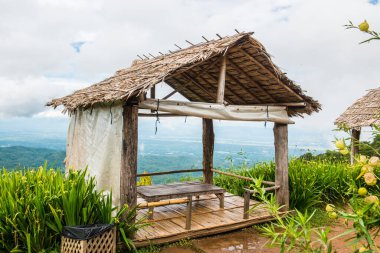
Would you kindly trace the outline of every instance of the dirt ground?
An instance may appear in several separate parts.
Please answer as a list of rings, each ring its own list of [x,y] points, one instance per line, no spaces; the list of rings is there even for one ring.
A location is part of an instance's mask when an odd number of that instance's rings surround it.
[[[198,239],[193,241],[194,249],[175,247],[169,247],[162,250],[161,253],[197,253],[201,252],[210,253],[275,253],[280,252],[280,248],[271,248],[267,247],[268,238],[262,236],[254,229],[243,230],[211,237]],[[353,252],[356,250],[351,246],[345,240],[353,235],[347,235],[333,241],[333,249],[340,253]],[[329,238],[334,237],[346,231],[347,227],[342,223],[339,222],[332,225]],[[376,241],[380,244],[380,240]]]

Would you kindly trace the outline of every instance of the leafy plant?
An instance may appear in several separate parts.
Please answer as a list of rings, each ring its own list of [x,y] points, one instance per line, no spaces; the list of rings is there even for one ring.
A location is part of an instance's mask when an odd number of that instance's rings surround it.
[[[280,247],[281,252],[289,252],[295,250],[298,252],[323,252],[328,253],[332,252],[332,245],[331,241],[328,237],[330,230],[329,228],[314,228],[311,221],[315,211],[310,214],[306,211],[303,213],[295,209],[296,214],[292,215],[290,214],[284,217],[282,216],[281,207],[276,203],[274,193],[266,193],[265,189],[261,187],[261,178],[254,180],[254,185],[252,185],[257,192],[256,197],[265,204],[266,209],[275,217],[275,222],[262,226],[260,229],[263,234],[271,238],[270,246],[276,246]],[[256,207],[255,205],[250,211],[254,211]]]
[[[24,171],[17,171],[9,172],[4,168],[0,177],[0,252],[59,252],[60,235],[64,226],[84,225],[96,223],[115,223],[122,239],[128,249],[135,249],[130,237],[143,224],[140,219],[135,223],[130,222],[136,218],[136,209],[125,206],[118,210],[112,204],[112,193],[108,194],[96,190],[96,183],[93,177],[87,177],[86,170],[80,171],[70,171],[67,176],[59,170],[48,169],[47,163],[37,169],[28,169]]]

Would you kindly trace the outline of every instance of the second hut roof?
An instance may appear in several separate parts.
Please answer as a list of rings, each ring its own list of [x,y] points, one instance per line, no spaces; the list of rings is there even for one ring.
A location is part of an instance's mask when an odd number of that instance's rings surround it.
[[[336,125],[355,129],[363,127],[376,125],[380,125],[380,87],[375,89],[371,89],[366,95],[359,99],[349,107],[347,108],[345,112],[338,117],[335,122]]]

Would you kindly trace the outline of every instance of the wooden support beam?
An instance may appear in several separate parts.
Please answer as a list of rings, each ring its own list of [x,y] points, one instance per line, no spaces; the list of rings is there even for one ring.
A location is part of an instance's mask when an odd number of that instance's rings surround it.
[[[226,56],[223,56],[221,60],[221,64],[218,81],[218,86],[216,103],[218,103],[223,104],[224,100],[225,83],[226,71]]]
[[[213,166],[214,141],[213,119],[205,119],[204,117],[202,121],[203,125],[203,132],[202,136],[203,148],[203,172],[204,182],[210,184],[214,183],[213,182],[213,174],[212,170]]]
[[[351,132],[351,155],[350,159],[351,165],[354,164],[355,158],[356,155],[359,154],[359,143],[360,139],[361,129],[357,130],[356,129],[352,129]]]
[[[123,107],[123,118],[122,141],[121,165],[120,176],[120,206],[124,206],[127,203],[131,209],[137,205],[136,179],[137,171],[137,162],[138,128],[138,108],[137,104],[127,102]]]
[[[289,208],[289,195],[288,172],[288,124],[282,124],[276,123],[275,122],[273,131],[274,131],[275,158],[276,169],[275,170],[275,185],[280,187],[276,192],[276,199],[279,205],[283,206],[282,210],[287,211]]]
[[[289,91],[294,95],[301,100],[305,100],[287,85],[282,82],[278,76],[277,76],[265,66],[257,60],[251,55],[243,49],[242,48],[238,48],[239,51],[241,52],[252,61],[254,62],[260,67],[268,74],[272,77],[278,80],[278,83],[284,88]]]
[[[154,99],[156,96],[156,89],[154,85],[150,90],[150,98]]]
[[[169,98],[175,94],[176,92],[177,94],[177,90],[175,90],[169,93],[169,94],[162,98],[163,100],[164,98],[164,100]]]
[[[232,65],[232,67],[242,75],[246,77],[251,83],[263,93],[270,98],[271,101],[272,99],[272,103],[273,102],[277,101],[273,98],[274,97],[267,92],[267,91],[262,88],[260,84],[259,84],[254,80],[253,80],[251,76],[249,76],[246,72],[230,59],[228,59],[227,62],[228,64]]]
[[[155,99],[156,95],[156,86],[154,85],[150,90],[150,97],[151,99]],[[151,110],[151,112],[155,112],[155,110]]]

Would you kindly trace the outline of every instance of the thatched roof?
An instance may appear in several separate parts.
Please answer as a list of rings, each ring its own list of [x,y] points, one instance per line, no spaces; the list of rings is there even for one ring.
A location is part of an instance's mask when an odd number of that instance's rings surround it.
[[[346,109],[346,111],[337,118],[335,122],[336,125],[350,128],[354,128],[358,129],[358,128],[367,126],[380,125],[380,88],[372,89],[363,97],[357,100],[356,102]]]
[[[146,92],[155,85],[163,81],[191,101],[214,103],[216,98],[218,78],[221,62],[221,57],[225,54],[227,58],[225,101],[230,104],[243,105],[269,104],[299,102],[305,102],[305,107],[289,108],[289,115],[300,115],[304,113],[310,114],[314,111],[319,111],[321,106],[316,100],[304,94],[300,87],[291,81],[272,61],[262,44],[252,37],[252,33],[240,33],[235,35],[198,44],[153,58],[141,60],[135,60],[130,67],[117,71],[113,76],[86,88],[79,90],[67,96],[53,100],[47,104],[54,107],[63,105],[67,111],[73,112],[78,108],[89,108],[97,104],[105,103],[107,104],[126,100],[131,97]]]

